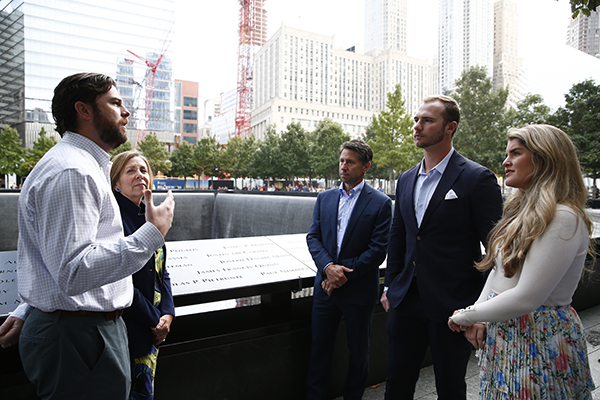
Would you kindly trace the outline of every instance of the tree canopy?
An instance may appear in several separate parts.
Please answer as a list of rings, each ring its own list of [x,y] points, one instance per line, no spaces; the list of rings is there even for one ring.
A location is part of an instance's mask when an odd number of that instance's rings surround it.
[[[169,172],[171,167],[169,159],[169,154],[165,148],[164,144],[160,143],[156,136],[150,134],[145,137],[144,141],[139,142],[138,145],[141,153],[146,157],[155,176],[156,176],[159,171],[165,174]]]
[[[419,149],[414,145],[412,128],[413,124],[412,116],[407,113],[405,106],[405,102],[402,97],[401,86],[398,84],[393,92],[389,93],[386,103],[386,109],[374,115],[371,125],[373,135],[368,142],[374,153],[374,159],[380,167],[385,167],[388,171],[388,177],[392,185],[394,191],[395,171],[401,172],[410,168],[417,162],[421,153]]]
[[[326,187],[328,187],[328,181],[338,179],[339,175],[339,149],[342,143],[350,140],[350,136],[344,132],[341,124],[335,122],[328,118],[326,118],[318,122],[315,132],[314,145],[311,154],[312,163],[316,176],[326,179]]]
[[[25,160],[19,172],[20,175],[28,175],[29,173],[37,163],[46,153],[52,147],[57,144],[56,139],[52,136],[46,136],[46,130],[42,127],[39,133],[38,132],[39,137],[33,144],[32,149],[26,150],[25,153]]]
[[[131,142],[128,141],[122,144],[118,147],[110,151],[109,153],[111,157],[111,158],[118,154],[123,153],[123,152],[132,150],[132,146]]]
[[[225,148],[221,151],[220,158],[220,169],[227,173],[233,178],[251,177],[253,174],[251,167],[252,160],[257,147],[255,137],[251,136],[245,138],[235,137],[229,140]]]
[[[461,119],[453,140],[454,147],[464,156],[488,168],[497,173],[503,172],[502,162],[504,157],[502,149],[505,147],[506,129],[504,114],[508,90],[504,89],[492,90],[492,80],[487,74],[486,67],[474,66],[463,71],[460,77],[455,83],[456,87],[451,96],[459,103],[461,110]]]
[[[271,178],[283,178],[285,174],[281,167],[284,163],[284,158],[279,149],[281,140],[275,129],[275,126],[271,125],[267,128],[264,140],[258,142],[256,151],[254,153],[253,159],[250,167],[253,172],[253,176],[269,180]]]
[[[543,124],[548,123],[551,115],[551,111],[550,107],[544,104],[541,96],[537,94],[527,94],[524,99],[523,99],[516,104],[516,108],[509,108],[506,112],[504,126],[518,128],[525,125],[536,124]]]
[[[389,179],[389,168],[383,166],[378,163],[379,155],[374,153],[374,159],[369,169],[365,175],[365,179]],[[375,140],[376,135],[372,124],[369,124],[366,128],[365,132],[362,139],[367,143],[372,140]]]
[[[6,125],[2,129],[0,132],[0,175],[9,174],[19,174],[23,165],[25,162],[25,149],[21,146],[22,142],[20,138],[17,130]]]
[[[299,123],[290,123],[287,127],[285,131],[281,132],[281,140],[279,143],[279,149],[281,153],[283,162],[280,167],[285,176],[294,181],[296,177],[304,177],[309,176],[310,168],[310,149],[307,132],[302,127]]]
[[[585,171],[591,174],[595,180],[600,169],[600,86],[596,84],[593,80],[585,80],[585,81],[575,84],[565,96],[565,106],[558,109],[554,117],[554,123],[568,134],[569,134],[579,151],[580,161]]]
[[[600,4],[600,0],[570,0],[571,10],[573,19],[577,18],[578,14],[582,13],[586,16],[590,16],[591,12],[596,10]]]
[[[207,175],[213,177],[217,172],[219,162],[220,150],[220,146],[216,138],[212,137],[200,139],[197,145],[194,149],[193,156],[194,173],[198,175],[198,180],[202,179],[203,175]]]
[[[187,176],[190,176],[194,174],[194,149],[192,145],[186,141],[182,141],[178,148],[175,149],[171,155],[170,159],[171,163],[171,176],[184,176],[184,187],[187,180]]]

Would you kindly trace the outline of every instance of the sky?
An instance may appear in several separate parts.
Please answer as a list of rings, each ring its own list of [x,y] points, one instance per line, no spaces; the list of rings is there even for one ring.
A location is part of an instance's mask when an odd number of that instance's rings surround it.
[[[172,46],[176,79],[195,81],[199,83],[199,107],[207,99],[236,88],[237,68],[239,2],[235,0],[176,0],[176,16],[175,39]],[[555,109],[564,104],[564,96],[574,83],[591,78],[600,84],[600,60],[568,47],[564,44],[570,16],[569,0],[513,0],[517,5],[519,17],[519,56],[523,58],[529,79],[529,92],[543,95],[546,104]],[[329,36],[335,35],[335,48],[345,49],[355,45],[358,53],[362,53],[364,46],[364,0],[264,0],[267,13],[267,40],[278,30],[282,22],[287,26]],[[438,0],[408,0],[407,52],[409,56],[430,60],[437,55]]]

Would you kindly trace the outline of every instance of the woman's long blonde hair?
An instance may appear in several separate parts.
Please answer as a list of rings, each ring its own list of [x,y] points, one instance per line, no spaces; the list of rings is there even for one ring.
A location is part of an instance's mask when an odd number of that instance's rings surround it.
[[[524,146],[532,152],[532,159],[534,167],[529,186],[523,189],[518,189],[505,201],[502,218],[491,231],[488,237],[488,250],[484,259],[476,266],[483,271],[493,268],[495,256],[502,254],[502,261],[506,277],[511,277],[522,268],[526,255],[535,239],[542,235],[555,215],[557,204],[565,204],[582,216],[590,234],[592,233],[592,223],[585,211],[586,191],[575,147],[570,139],[562,130],[550,125],[529,125],[522,128],[510,130],[508,134],[508,140],[517,139]]]

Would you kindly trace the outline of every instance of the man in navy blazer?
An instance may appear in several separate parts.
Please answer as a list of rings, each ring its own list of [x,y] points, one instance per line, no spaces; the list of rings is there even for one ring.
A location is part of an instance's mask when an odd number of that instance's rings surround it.
[[[369,340],[373,311],[379,296],[379,267],[385,260],[391,220],[391,199],[365,183],[364,176],[371,164],[373,153],[370,147],[362,140],[352,140],[341,145],[339,167],[341,185],[318,195],[314,209],[313,219],[307,238],[308,247],[318,270],[315,280],[312,319],[312,343],[307,385],[307,400],[322,400],[327,398],[335,341],[341,317],[345,318],[349,352],[349,368],[344,389],[344,399],[361,399],[367,382],[369,354]]]
[[[425,151],[422,162],[398,177],[393,221],[390,235],[384,292],[381,301],[388,314],[387,330],[389,339],[385,399],[412,399],[422,363],[429,345],[433,361],[438,399],[466,400],[465,374],[472,347],[462,334],[449,331],[447,321],[454,311],[474,303],[483,288],[484,276],[474,268],[474,263],[481,259],[481,243],[486,244],[487,234],[502,215],[502,199],[496,177],[490,170],[464,157],[453,149],[452,139],[460,118],[459,106],[453,98],[439,95],[426,98],[414,117],[414,143]]]

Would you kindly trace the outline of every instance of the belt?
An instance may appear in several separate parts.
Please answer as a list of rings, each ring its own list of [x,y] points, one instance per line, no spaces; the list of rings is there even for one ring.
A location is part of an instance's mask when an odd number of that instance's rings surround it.
[[[113,311],[109,312],[105,312],[83,311],[84,310],[74,311],[59,310],[48,312],[35,308],[39,311],[43,312],[47,314],[55,314],[60,312],[62,316],[75,317],[84,317],[103,318],[107,321],[111,321],[120,318],[123,314],[123,309]]]

